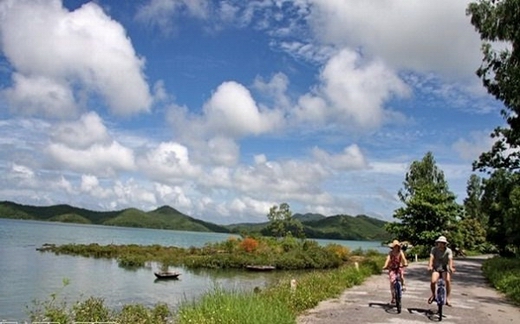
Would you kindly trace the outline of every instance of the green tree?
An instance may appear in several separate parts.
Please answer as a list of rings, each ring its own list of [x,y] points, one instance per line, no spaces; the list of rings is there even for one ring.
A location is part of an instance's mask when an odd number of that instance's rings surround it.
[[[507,124],[496,128],[490,136],[497,140],[489,151],[481,154],[478,160],[473,163],[474,170],[486,170],[503,168],[513,170],[520,170],[520,150],[516,149],[520,147],[520,90],[520,40],[520,0],[481,0],[468,5],[467,13],[471,18],[471,23],[479,34],[482,41],[483,61],[477,72],[488,92],[505,105],[501,113]],[[508,45],[505,49],[497,50],[491,45],[496,42]]]
[[[501,254],[512,251],[517,253],[520,246],[520,175],[504,169],[499,169],[492,174],[489,179],[484,180],[484,192],[482,200],[482,208],[488,218],[487,240],[495,245]]]
[[[482,178],[473,173],[467,183],[467,190],[466,188],[467,197],[463,200],[465,215],[464,213],[464,218],[471,218],[476,220],[483,225],[487,223],[484,213],[482,213],[481,202],[482,197],[483,193],[483,187]]]
[[[395,211],[393,217],[399,221],[387,224],[387,230],[400,240],[408,240],[412,245],[426,247],[431,246],[435,239],[441,234],[446,235],[450,239],[453,235],[452,231],[455,227],[457,220],[461,215],[462,209],[460,205],[456,203],[456,196],[450,191],[443,172],[437,167],[433,154],[429,151],[421,161],[414,161],[410,166],[403,183],[404,188],[399,190],[398,196],[404,206]]]
[[[467,183],[467,196],[464,200],[464,213],[462,219],[457,222],[455,233],[452,238],[455,245],[462,249],[477,250],[486,242],[486,229],[487,219],[482,210],[481,203],[483,192],[483,186],[482,179],[473,173]]]
[[[269,223],[266,229],[267,233],[275,237],[284,237],[289,235],[302,238],[304,237],[303,224],[298,220],[293,218],[292,215],[289,204],[283,203],[279,206],[275,205],[271,207],[267,216]]]

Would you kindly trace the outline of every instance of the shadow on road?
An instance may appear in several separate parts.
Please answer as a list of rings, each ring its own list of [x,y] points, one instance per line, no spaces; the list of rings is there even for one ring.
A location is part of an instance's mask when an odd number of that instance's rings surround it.
[[[377,307],[381,308],[385,310],[385,312],[390,313],[397,314],[397,311],[396,306],[389,303],[381,303],[375,302],[371,302],[367,305],[370,307]]]
[[[430,309],[420,308],[406,308],[407,311],[411,314],[419,314],[424,316],[430,320],[431,321],[439,321],[439,317],[437,312]],[[386,303],[371,302],[367,305],[370,307],[378,307],[383,309],[386,313],[393,314],[398,314],[395,305],[390,305],[392,304]],[[443,318],[445,317],[444,315]]]
[[[437,312],[432,311],[431,309],[417,308],[407,308],[408,312],[411,314],[421,314],[428,318],[429,320],[434,321],[440,321],[440,319]],[[443,317],[444,318],[445,318],[444,314]]]

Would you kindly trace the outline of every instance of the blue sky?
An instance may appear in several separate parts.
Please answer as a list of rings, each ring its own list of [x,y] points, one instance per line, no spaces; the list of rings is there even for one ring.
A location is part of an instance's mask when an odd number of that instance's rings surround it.
[[[490,131],[503,123],[499,113],[501,105],[488,96],[474,72],[481,63],[480,40],[465,14],[468,1],[284,0],[247,1],[165,0],[118,1],[0,0],[0,195],[0,199],[34,205],[67,204],[95,210],[118,210],[132,206],[147,211],[166,204],[197,218],[221,224],[265,221],[270,206],[287,201],[294,213],[365,214],[389,221],[400,204],[397,197],[409,165],[431,151],[460,203],[465,197],[472,161],[491,147]]]

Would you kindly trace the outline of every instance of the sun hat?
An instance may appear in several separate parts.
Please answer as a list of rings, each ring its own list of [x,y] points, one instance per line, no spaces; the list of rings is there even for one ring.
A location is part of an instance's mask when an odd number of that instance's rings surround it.
[[[397,245],[401,246],[400,245],[400,242],[397,240],[393,240],[393,242],[387,245],[391,248],[392,248]]]
[[[441,236],[434,242],[439,243],[437,242],[442,243],[443,243],[447,244],[448,242],[445,236]]]

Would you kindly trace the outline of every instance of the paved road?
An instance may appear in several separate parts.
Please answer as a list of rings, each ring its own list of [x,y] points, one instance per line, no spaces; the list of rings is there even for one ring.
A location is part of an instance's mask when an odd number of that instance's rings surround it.
[[[297,324],[338,324],[343,323],[400,324],[411,324],[430,323],[439,321],[436,311],[436,304],[427,305],[427,300],[430,294],[429,285],[429,275],[424,262],[410,263],[406,273],[407,290],[403,296],[403,309],[401,314],[397,314],[396,309],[387,304],[391,299],[387,274],[372,276],[362,285],[346,290],[339,298],[325,301],[298,318]],[[481,266],[485,257],[473,257],[454,261],[457,272],[453,275],[452,284],[452,307],[445,307],[442,323],[449,324],[505,324],[520,323],[520,309],[512,305],[486,283],[481,271]]]

